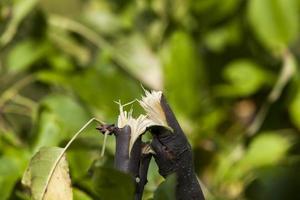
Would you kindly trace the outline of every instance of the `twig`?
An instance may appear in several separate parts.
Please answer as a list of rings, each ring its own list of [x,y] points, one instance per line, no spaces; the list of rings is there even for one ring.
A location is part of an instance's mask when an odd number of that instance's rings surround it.
[[[14,99],[12,99],[14,102],[18,104],[26,107],[30,109],[30,110],[34,110],[38,105],[39,104],[29,98],[23,96],[19,94],[17,94]]]
[[[12,17],[9,22],[6,29],[5,29],[3,33],[0,37],[0,48],[5,46],[6,45],[11,41],[17,32],[17,30],[24,17],[26,17],[38,2],[40,0],[28,0],[26,1],[20,1],[16,3],[13,9],[14,12]]]
[[[136,179],[137,186],[136,190],[135,199],[138,200],[142,199],[142,195],[143,195],[144,188],[147,183],[148,182],[147,177],[149,166],[152,156],[152,154],[142,154],[141,157],[140,165],[139,170],[139,177],[137,178]]]
[[[33,76],[26,76],[26,77],[20,80],[14,84],[9,88],[2,93],[0,100],[0,108],[4,106],[6,102],[10,100],[15,96],[17,95],[20,90],[29,84],[33,82],[34,79]]]
[[[294,58],[290,51],[287,49],[284,53],[282,57],[283,57],[283,63],[281,71],[278,79],[273,88],[269,94],[266,101],[263,104],[255,118],[246,131],[246,134],[251,137],[251,136],[255,135],[262,125],[268,112],[271,105],[278,100],[281,95],[284,88],[292,77],[292,76],[295,71],[295,67]]]
[[[129,146],[131,135],[131,128],[128,124],[122,128],[115,127],[114,125],[104,124],[97,128],[98,130],[106,135],[114,133],[116,140],[116,146],[114,162],[114,167],[118,170],[130,174],[135,185],[136,190],[135,191],[135,200],[141,200],[142,198],[144,187],[147,182],[147,175],[149,164],[152,155],[148,152],[142,152],[142,147],[144,146],[141,140],[141,137],[137,138],[130,151],[129,150]]]
[[[107,135],[109,134],[109,131],[106,131],[104,134],[104,138],[102,146],[102,148],[101,152],[100,157],[103,157],[105,152],[106,143],[107,139]]]

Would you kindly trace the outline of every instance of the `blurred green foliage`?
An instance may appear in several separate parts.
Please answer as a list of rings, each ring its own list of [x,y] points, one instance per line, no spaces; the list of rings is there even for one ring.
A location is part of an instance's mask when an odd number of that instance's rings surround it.
[[[300,142],[299,138],[300,118],[300,79],[297,64],[300,60],[300,0],[294,0],[147,0],[131,1],[109,0],[1,0],[0,7],[0,199],[29,199],[27,191],[20,184],[21,177],[32,155],[42,146],[63,146],[85,122],[94,117],[114,123],[118,114],[118,107],[113,101],[128,102],[140,97],[142,91],[141,84],[146,88],[163,90],[180,121],[194,149],[195,168],[204,186],[204,190],[208,200],[241,199],[257,200],[264,199],[300,199],[298,189],[300,185]],[[103,181],[108,182],[119,191],[131,191],[128,184],[120,185],[122,176],[111,170],[114,147],[114,138],[109,138],[105,158],[99,159],[103,136],[90,127],[71,147],[67,154],[74,191],[74,200],[98,199],[100,195],[112,199],[123,199],[117,196]],[[157,167],[151,162],[144,199],[172,198],[172,190],[169,180],[155,192],[162,179],[157,172]],[[137,113],[141,111],[139,107],[134,105]]]

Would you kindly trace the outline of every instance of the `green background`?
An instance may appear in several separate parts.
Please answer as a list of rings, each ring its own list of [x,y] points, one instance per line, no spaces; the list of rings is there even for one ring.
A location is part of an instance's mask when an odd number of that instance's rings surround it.
[[[300,0],[127,0],[1,0],[0,5],[0,199],[29,199],[28,193],[20,184],[21,177],[32,155],[42,146],[64,146],[71,136],[91,118],[95,117],[109,123],[115,123],[118,115],[118,106],[114,101],[128,102],[140,97],[143,92],[141,85],[148,89],[157,89],[163,91],[186,133],[193,148],[196,172],[203,183],[203,187],[208,200],[246,199],[253,200],[300,199],[299,189],[300,185],[300,79],[297,64],[300,60]],[[118,199],[116,191],[129,187],[117,172],[110,171],[114,152],[114,138],[109,138],[105,157],[99,159],[103,136],[96,131],[96,123],[76,140],[67,153],[74,192],[74,199],[85,200],[103,198]],[[144,199],[172,199],[171,180],[155,191],[163,179],[159,176],[154,161],[150,167]],[[143,111],[136,103],[132,106],[136,116]],[[116,190],[105,187],[106,179]],[[90,171],[96,170],[103,166],[90,177]]]

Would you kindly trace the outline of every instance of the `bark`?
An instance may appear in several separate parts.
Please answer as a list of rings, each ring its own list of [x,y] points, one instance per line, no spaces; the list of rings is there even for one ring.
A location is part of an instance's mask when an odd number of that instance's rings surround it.
[[[128,125],[122,128],[113,127],[113,125],[103,125],[96,129],[104,133],[107,131],[114,134],[116,139],[116,149],[114,163],[115,168],[123,172],[131,175],[136,188],[135,196],[135,200],[141,200],[142,198],[144,187],[147,182],[147,174],[149,165],[152,155],[150,154],[142,154],[142,148],[143,144],[140,137],[136,140],[130,152],[129,151],[129,145],[131,134],[131,129]]]
[[[205,199],[199,183],[195,172],[191,147],[186,137],[175,116],[167,102],[163,94],[161,100],[161,105],[165,114],[168,125],[173,129],[173,132],[167,129],[160,127],[155,127],[150,129],[153,135],[153,139],[151,145],[156,153],[154,156],[156,162],[159,168],[159,173],[164,177],[169,175],[175,173],[177,178],[176,193],[176,200],[203,200]]]

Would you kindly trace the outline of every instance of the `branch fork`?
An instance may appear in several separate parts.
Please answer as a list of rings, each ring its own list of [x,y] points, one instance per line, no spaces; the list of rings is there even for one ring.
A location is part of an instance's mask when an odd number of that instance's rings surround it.
[[[103,133],[116,136],[116,148],[114,164],[115,168],[131,175],[136,185],[135,200],[141,200],[145,184],[147,183],[147,174],[150,161],[153,155],[159,168],[159,173],[164,177],[169,175],[175,173],[177,177],[176,192],[176,200],[204,200],[204,196],[201,189],[194,170],[193,164],[191,147],[175,116],[161,91],[154,91],[150,92],[145,90],[145,94],[139,102],[146,112],[146,115],[141,115],[136,118],[132,118],[132,109],[128,112],[124,110],[124,106],[119,103],[120,113],[118,119],[117,125],[111,124],[102,124],[97,129]],[[150,144],[142,142],[142,135],[148,131],[152,133],[153,138]]]

